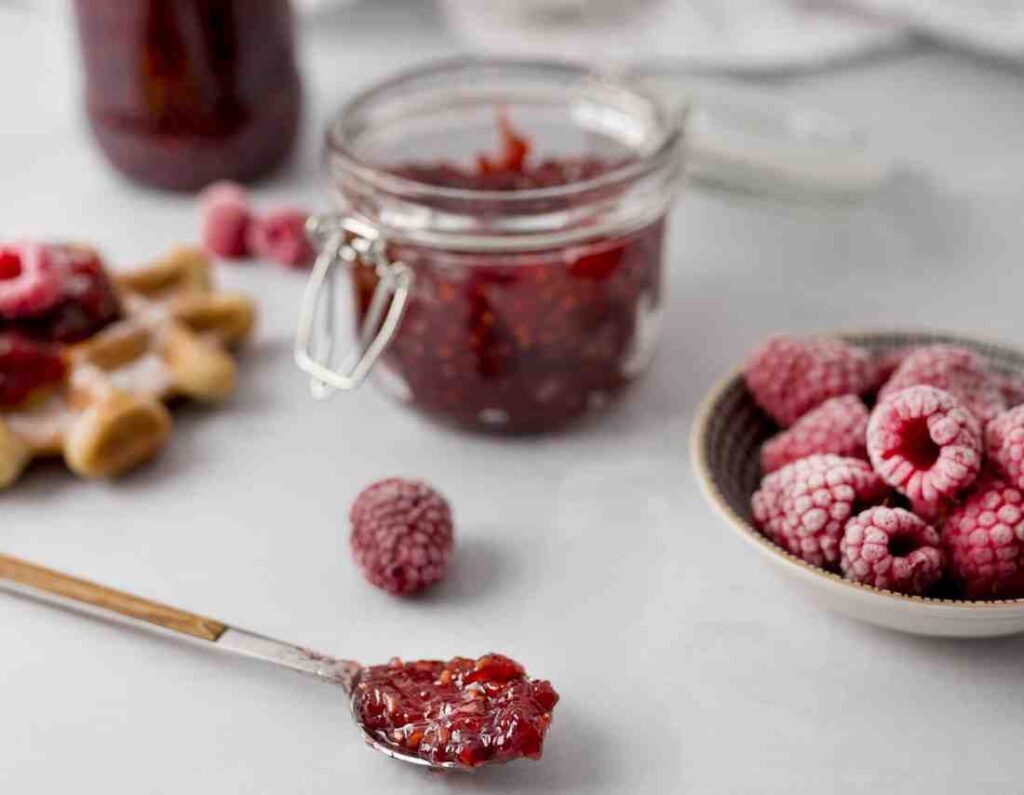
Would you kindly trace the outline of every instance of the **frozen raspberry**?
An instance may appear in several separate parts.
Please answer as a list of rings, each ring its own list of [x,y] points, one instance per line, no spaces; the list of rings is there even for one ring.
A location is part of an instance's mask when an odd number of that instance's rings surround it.
[[[56,303],[60,294],[60,279],[54,271],[47,250],[39,244],[29,242],[0,247],[0,315],[8,319],[15,319],[42,314]]]
[[[59,284],[57,301],[40,314],[11,319],[0,322],[4,329],[44,342],[69,344],[86,339],[121,317],[121,308],[113,286],[97,253],[92,249],[84,246],[65,244],[46,245],[46,255]]]
[[[49,310],[40,315],[21,319],[11,324],[14,330],[38,340],[67,344],[85,340],[122,316],[121,307],[112,283],[97,252],[89,247],[67,244],[52,244],[46,247],[52,266],[59,278],[60,291],[58,300]]]
[[[32,341],[11,333],[0,333],[0,408],[11,408],[19,406],[39,391],[63,382],[68,369],[59,349],[54,345]]]
[[[758,405],[783,427],[788,427],[804,414],[829,398],[846,394],[859,395],[869,391],[875,382],[873,361],[866,352],[835,339],[823,338],[802,339],[780,336],[771,339],[754,352],[747,362],[744,373],[747,386]]]
[[[911,386],[928,385],[947,391],[956,398],[983,424],[1007,407],[998,379],[989,369],[987,363],[981,355],[969,349],[944,344],[919,347],[908,354],[879,393],[879,401],[883,401],[894,393]]]
[[[752,512],[757,526],[770,538],[793,554],[814,565],[832,568],[839,562],[839,543],[845,522],[860,509],[883,499],[887,490],[881,480],[865,461],[828,454],[819,454],[800,459],[765,477],[752,499]]]
[[[886,482],[911,499],[914,504],[936,505],[953,497],[970,485],[978,475],[982,459],[982,444],[980,428],[973,416],[949,393],[931,386],[914,386],[891,394],[874,408],[868,425],[867,444],[870,459],[876,470]]]
[[[999,415],[987,424],[985,434],[985,445],[988,458],[1010,484],[1018,488],[1024,488],[1024,405],[1020,405]]]
[[[789,428],[777,434],[763,445],[761,452],[762,471],[768,473],[776,470],[787,464],[815,453],[832,453],[840,456],[867,459],[865,437],[869,414],[862,400],[858,396],[847,395],[841,397],[831,398],[807,413]]]
[[[876,390],[884,386],[908,355],[918,348],[913,346],[903,346],[880,351],[874,354],[873,359],[875,367]]]
[[[952,577],[960,584],[967,598],[1014,598],[1024,596],[1024,498],[1020,490],[995,477],[984,476],[963,503],[950,513],[945,523],[942,536]]]
[[[249,256],[249,247],[247,237],[252,215],[248,193],[242,186],[232,182],[224,181],[215,183],[204,190],[200,195],[201,239],[204,246],[211,254],[227,259],[240,259]]]
[[[250,225],[247,237],[249,248],[254,256],[266,259],[294,268],[305,268],[313,263],[315,252],[307,236],[305,226],[308,213],[297,209],[282,208],[253,219]]]
[[[1007,406],[1014,407],[1024,403],[1024,376],[1018,373],[996,374],[1000,392]]]
[[[840,567],[845,577],[850,580],[901,593],[920,595],[925,593],[940,581],[943,575],[944,557],[938,532],[919,517],[904,509],[878,506],[868,509],[847,521],[840,545],[841,558]]]
[[[351,508],[350,517],[352,525],[350,544],[353,555],[369,582],[395,595],[409,594],[439,581],[444,577],[453,545],[453,526],[451,510],[445,499],[428,485],[422,482],[391,478],[374,483],[362,491]]]
[[[945,517],[948,513],[956,504],[956,500],[960,498],[958,494],[956,499],[943,499],[929,502],[930,501],[908,499],[907,501],[912,512],[929,523],[936,527],[941,527]]]

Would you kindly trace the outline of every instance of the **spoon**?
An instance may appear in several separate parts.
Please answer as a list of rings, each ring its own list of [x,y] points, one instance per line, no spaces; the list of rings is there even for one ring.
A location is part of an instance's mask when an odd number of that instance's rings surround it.
[[[196,643],[205,648],[256,659],[302,673],[342,688],[349,697],[349,706],[366,742],[374,749],[394,759],[435,769],[466,769],[455,762],[432,762],[382,742],[372,735],[362,723],[355,708],[354,692],[366,668],[357,662],[332,658],[307,649],[230,626],[224,623],[154,602],[11,557],[0,553],[0,589],[50,604],[88,614],[113,622],[151,631]]]

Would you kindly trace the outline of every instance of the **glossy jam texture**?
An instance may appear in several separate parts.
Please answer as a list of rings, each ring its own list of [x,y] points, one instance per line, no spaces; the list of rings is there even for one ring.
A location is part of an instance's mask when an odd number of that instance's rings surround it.
[[[664,220],[660,219],[643,228],[619,237],[601,237],[568,248],[518,253],[465,253],[406,245],[392,246],[390,254],[414,270],[415,278],[405,317],[382,362],[389,384],[415,407],[436,418],[468,428],[508,433],[535,433],[557,429],[616,394],[640,372],[650,357],[660,300]],[[495,156],[480,155],[471,169],[451,163],[412,163],[393,170],[398,174],[430,185],[472,190],[511,191],[566,185],[599,176],[621,163],[592,158],[532,159],[529,143],[505,126],[502,150]],[[377,282],[375,271],[364,263],[353,271],[359,320],[367,314]],[[485,216],[492,208],[484,197],[478,211]]]
[[[116,168],[138,181],[163,188],[194,190],[218,179],[248,180],[270,171],[290,150],[300,118],[301,91],[294,53],[292,9],[288,0],[75,0],[85,71],[88,118],[99,144]]]
[[[521,665],[501,654],[490,654],[476,660],[458,657],[451,660],[404,662],[396,659],[385,665],[369,667],[363,672],[352,695],[358,721],[373,738],[404,753],[414,754],[432,763],[471,768],[521,758],[540,759],[543,743],[558,696],[548,681],[528,679]]]

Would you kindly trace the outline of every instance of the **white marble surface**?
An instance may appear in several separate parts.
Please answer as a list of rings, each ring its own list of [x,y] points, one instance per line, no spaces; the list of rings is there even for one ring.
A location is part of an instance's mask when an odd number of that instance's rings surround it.
[[[651,374],[613,412],[574,433],[538,441],[507,442],[449,433],[410,415],[372,391],[314,404],[289,359],[299,277],[267,266],[224,269],[224,280],[258,295],[265,315],[259,340],[245,360],[238,399],[225,411],[179,413],[173,443],[157,464],[112,486],[78,482],[55,468],[36,471],[0,501],[2,550],[303,644],[366,661],[504,650],[554,682],[562,694],[544,761],[443,778],[396,764],[363,748],[338,692],[300,677],[124,631],[6,596],[0,601],[0,790],[19,795],[80,791],[115,793],[385,792],[714,793],[1004,792],[1019,789],[1024,638],[970,643],[914,639],[843,621],[799,600],[705,508],[691,477],[686,438],[699,398],[712,382],[770,329],[886,325],[944,326],[1021,343],[1024,81],[1021,74],[951,55],[919,51],[898,59],[764,85],[764,89],[858,118],[871,127],[879,146],[901,154],[917,171],[871,205],[842,220],[793,217],[691,193],[674,214],[669,251],[671,300],[664,342]],[[130,263],[194,235],[193,206],[184,199],[139,191],[118,180],[99,160],[82,130],[72,49],[61,26],[0,10],[6,40],[0,51],[4,109],[0,130],[0,234],[93,239],[117,262]],[[459,545],[451,580],[422,601],[398,602],[364,585],[347,556],[345,509],[363,483],[391,472],[428,476],[450,496],[457,510]],[[398,65],[448,51],[448,41],[424,13],[385,35],[368,26],[389,12],[362,8],[346,24],[306,31],[311,110],[305,146],[293,170],[262,190],[263,197],[323,202],[316,147],[322,118],[340,97]]]

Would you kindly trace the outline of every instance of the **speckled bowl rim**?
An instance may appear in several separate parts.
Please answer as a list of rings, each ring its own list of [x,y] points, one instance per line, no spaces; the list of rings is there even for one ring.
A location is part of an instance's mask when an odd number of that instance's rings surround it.
[[[941,608],[943,612],[955,613],[949,618],[958,618],[980,613],[1005,612],[1007,608],[1017,608],[1024,612],[1024,598],[977,601],[906,595],[847,580],[839,575],[808,563],[790,553],[769,539],[735,511],[720,490],[712,474],[707,454],[707,437],[711,418],[724,394],[742,380],[742,364],[716,382],[702,400],[697,410],[690,435],[690,455],[695,477],[705,498],[715,510],[743,538],[769,556],[784,564],[795,574],[839,586],[850,594],[873,600],[882,600],[927,609]],[[800,336],[823,336],[849,340],[875,337],[881,339],[904,336],[934,337],[934,343],[958,341],[973,348],[982,347],[1002,350],[1024,361],[1024,350],[1005,343],[955,331],[915,328],[873,329],[834,329],[816,332],[800,332]],[[1020,614],[1015,610],[1012,614],[983,616],[987,620],[1019,620]]]

